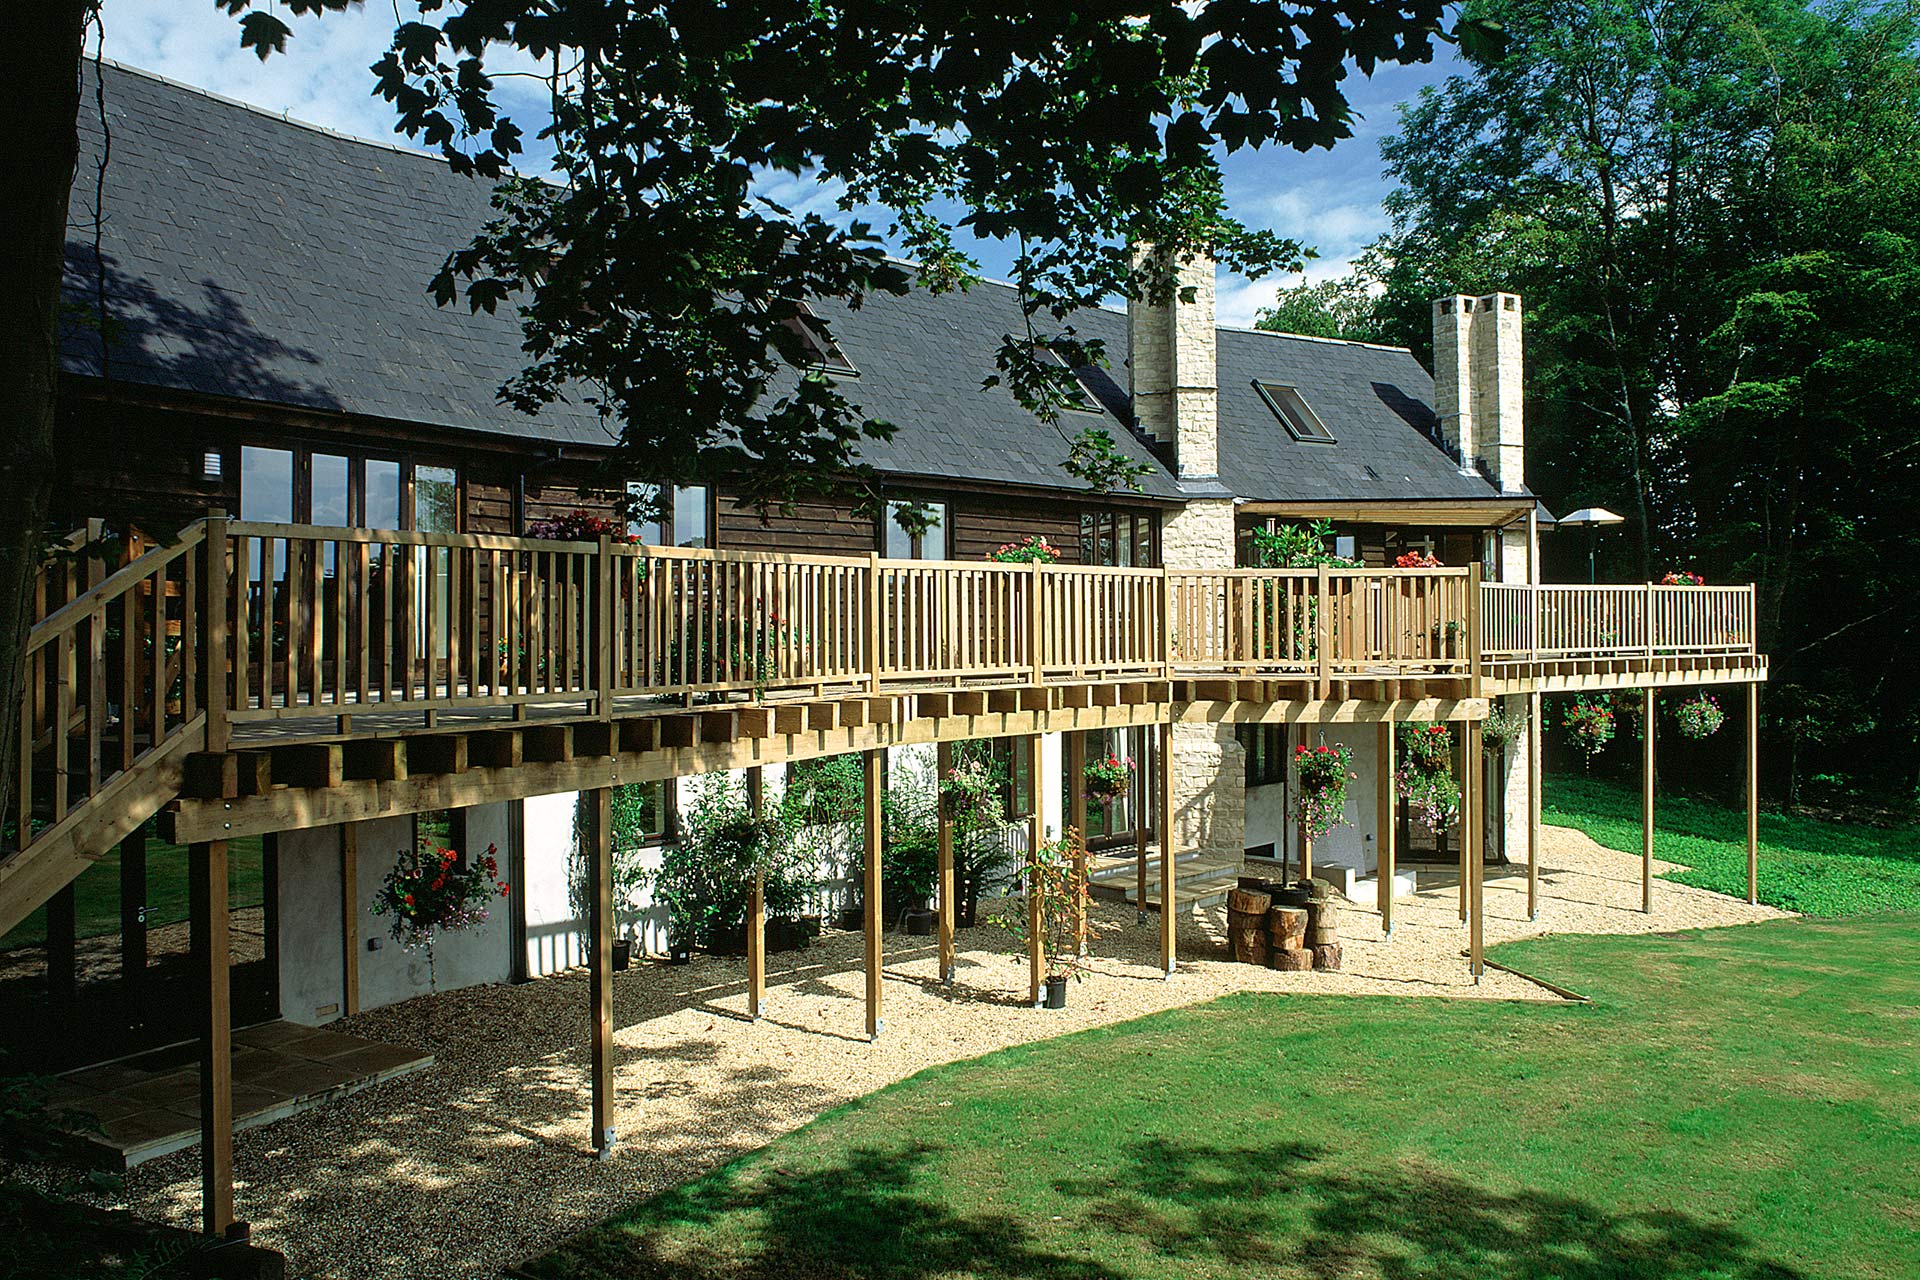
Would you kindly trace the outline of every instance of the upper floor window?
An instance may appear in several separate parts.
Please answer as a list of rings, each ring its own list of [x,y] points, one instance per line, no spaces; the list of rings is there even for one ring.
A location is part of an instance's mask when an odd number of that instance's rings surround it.
[[[799,337],[806,354],[809,367],[841,377],[857,377],[859,371],[809,307],[804,303],[795,303],[797,314],[782,322]]]
[[[1060,396],[1060,407],[1073,412],[1100,414],[1104,412],[1102,406],[1082,380],[1077,370],[1068,370],[1070,376],[1063,377],[1056,375],[1053,382]],[[1057,352],[1044,345],[1036,345],[1033,349],[1036,357],[1041,363],[1055,369],[1066,369],[1065,362]]]
[[[916,503],[904,501],[888,501],[883,522],[880,547],[883,557],[891,559],[946,559],[949,509],[947,503]],[[911,532],[900,522],[899,514],[916,508],[929,522],[923,531]]]
[[[1154,542],[1154,517],[1149,513],[1107,511],[1082,513],[1080,524],[1080,563],[1089,565],[1153,567],[1156,561]]]
[[[1253,384],[1262,399],[1295,439],[1304,442],[1333,444],[1336,439],[1295,387],[1275,382],[1255,380]]]
[[[627,524],[628,533],[646,545],[703,548],[712,546],[710,488],[704,485],[687,485],[668,488],[647,482],[632,481],[626,487],[634,517]]]
[[[284,448],[247,445],[240,449],[240,519],[253,522],[311,524],[320,526],[458,533],[461,527],[461,487],[459,470],[452,466],[296,447]]]

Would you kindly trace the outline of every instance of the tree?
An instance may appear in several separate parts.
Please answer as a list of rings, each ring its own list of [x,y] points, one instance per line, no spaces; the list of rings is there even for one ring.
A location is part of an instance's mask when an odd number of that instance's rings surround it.
[[[1313,284],[1302,284],[1281,289],[1273,307],[1263,309],[1256,314],[1255,327],[1263,330],[1309,336],[1371,342],[1384,341],[1383,328],[1376,313],[1377,303],[1366,280],[1357,274]]]
[[[1422,95],[1383,148],[1396,179],[1393,231],[1370,250],[1352,285],[1373,289],[1375,323],[1392,339],[1429,352],[1429,299],[1445,292],[1514,288],[1527,296],[1529,474],[1551,507],[1604,504],[1631,515],[1630,576],[1695,567],[1717,580],[1758,582],[1760,643],[1773,655],[1773,687],[1802,686],[1789,702],[1878,707],[1889,714],[1844,717],[1818,744],[1856,769],[1885,767],[1889,780],[1913,777],[1915,743],[1900,731],[1918,704],[1898,665],[1919,624],[1913,406],[1920,401],[1920,167],[1920,72],[1913,5],[1696,0],[1657,4],[1500,0],[1471,6],[1470,16],[1504,24],[1506,53]]]
[[[753,194],[756,177],[775,171],[845,190],[844,206],[884,208],[928,289],[966,288],[976,276],[940,211],[983,238],[1015,242],[1025,322],[1003,338],[998,371],[987,371],[1055,428],[1075,368],[1106,358],[1071,325],[1074,310],[1117,294],[1167,296],[1166,257],[1205,249],[1246,275],[1299,263],[1297,243],[1240,225],[1225,212],[1217,163],[1221,151],[1276,142],[1307,149],[1350,134],[1345,68],[1428,59],[1445,13],[1442,0],[1330,0],[1301,8],[1226,0],[1148,5],[1039,0],[1016,11],[975,0],[932,7],[811,0],[416,0],[397,6],[393,42],[374,70],[407,135],[442,150],[454,168],[496,182],[496,218],[450,257],[432,287],[442,303],[519,311],[528,362],[501,397],[528,411],[565,397],[595,404],[619,438],[615,469],[674,483],[725,476],[752,502],[781,505],[810,490],[857,488],[873,510],[882,501],[858,445],[888,435],[820,365],[832,328],[807,303],[906,291],[910,272],[884,255],[871,227],[795,214]],[[13,386],[11,465],[45,474],[61,223],[71,179],[80,27],[99,0],[8,6],[22,94],[21,116],[35,122],[25,182],[8,194],[27,233],[8,238],[32,305],[8,310],[34,374]],[[15,504],[0,632],[16,706],[30,536],[45,520],[32,484]],[[214,0],[262,59],[287,47],[290,17],[343,10],[358,0]],[[539,133],[555,155],[548,175],[512,174],[523,131],[501,107],[494,75],[541,80],[551,110]],[[1072,453],[1095,484],[1127,480],[1084,433]]]

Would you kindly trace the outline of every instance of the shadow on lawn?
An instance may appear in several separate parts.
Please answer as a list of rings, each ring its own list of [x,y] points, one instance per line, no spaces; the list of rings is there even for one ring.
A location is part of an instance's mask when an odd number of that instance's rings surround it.
[[[1496,1192],[1447,1174],[1410,1167],[1354,1167],[1334,1152],[1295,1143],[1242,1147],[1182,1144],[1158,1138],[1132,1145],[1108,1176],[1053,1184],[1074,1208],[1042,1221],[1016,1210],[959,1212],[941,1192],[934,1148],[920,1143],[891,1152],[862,1150],[829,1167],[785,1172],[778,1163],[696,1183],[644,1206],[633,1219],[585,1234],[519,1273],[542,1280],[610,1280],[614,1277],[855,1277],[892,1280],[961,1276],[991,1280],[1040,1275],[1078,1280],[1116,1280],[1134,1276],[1285,1275],[1325,1280],[1353,1275],[1417,1276],[1451,1280],[1526,1280],[1547,1274],[1569,1280],[1798,1280],[1801,1271],[1757,1256],[1753,1242],[1737,1231],[1673,1210],[1618,1213],[1567,1195],[1536,1191]]]

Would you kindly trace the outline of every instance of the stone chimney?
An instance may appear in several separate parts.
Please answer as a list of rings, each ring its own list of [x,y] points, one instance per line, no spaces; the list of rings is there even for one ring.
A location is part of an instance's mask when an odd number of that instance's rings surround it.
[[[1522,310],[1519,295],[1503,292],[1477,297],[1456,294],[1433,302],[1435,406],[1445,446],[1457,455],[1463,469],[1482,473],[1505,491],[1519,491],[1525,487],[1522,393]]]
[[[1154,440],[1170,447],[1177,477],[1182,480],[1214,480],[1218,474],[1217,441],[1218,428],[1215,309],[1215,264],[1211,257],[1199,254],[1173,262],[1169,255],[1144,246],[1135,250],[1135,268],[1160,273],[1162,281],[1170,279],[1172,296],[1162,303],[1149,296],[1129,302],[1129,362],[1134,410],[1141,429]],[[1191,289],[1191,301],[1180,295]]]

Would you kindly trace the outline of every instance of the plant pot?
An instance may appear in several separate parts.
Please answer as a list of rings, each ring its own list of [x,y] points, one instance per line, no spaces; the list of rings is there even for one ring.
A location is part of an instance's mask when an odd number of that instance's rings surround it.
[[[667,960],[668,964],[681,965],[689,963],[691,958],[691,945],[684,943],[670,943],[667,952]]]
[[[861,931],[864,927],[864,909],[858,905],[841,908],[836,918],[836,927],[841,930],[852,932]]]
[[[908,912],[905,917],[906,931],[909,935],[923,937],[932,935],[935,916],[933,912],[922,909]]]
[[[1065,1009],[1066,999],[1068,978],[1064,976],[1049,976],[1045,983],[1045,1008],[1053,1010]]]
[[[627,938],[619,938],[614,941],[611,960],[611,967],[614,972],[623,972],[628,970],[630,966],[632,953],[632,940]]]

